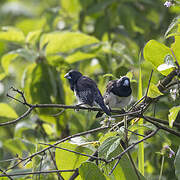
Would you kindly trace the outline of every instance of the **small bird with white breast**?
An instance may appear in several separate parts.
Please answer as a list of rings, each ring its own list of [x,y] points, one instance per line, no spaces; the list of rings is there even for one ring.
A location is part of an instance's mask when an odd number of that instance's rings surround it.
[[[109,82],[106,87],[106,90],[103,97],[104,97],[104,101],[107,106],[108,104],[109,109],[114,108],[121,108],[121,109],[125,107],[130,104],[130,103],[132,99],[132,91],[129,78],[125,76],[124,76],[117,80],[115,80],[109,81]],[[103,115],[102,112],[98,112],[96,116],[97,118],[102,116]]]
[[[68,79],[70,86],[71,90],[73,91],[79,102],[78,106],[79,105],[86,104],[92,107],[92,106],[97,104],[109,117],[111,114],[109,110],[105,104],[103,100],[103,98],[96,84],[93,80],[86,76],[83,76],[79,71],[75,70],[70,70],[64,77]]]

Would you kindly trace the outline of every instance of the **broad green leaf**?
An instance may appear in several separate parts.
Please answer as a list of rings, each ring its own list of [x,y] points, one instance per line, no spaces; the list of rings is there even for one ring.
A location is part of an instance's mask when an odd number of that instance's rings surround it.
[[[23,48],[22,48],[9,52],[12,54],[17,54],[24,59],[28,61],[33,62],[35,61],[38,55],[35,51]]]
[[[2,80],[6,77],[6,73],[1,72],[0,75],[0,80]]]
[[[168,28],[164,36],[167,38],[169,37],[169,33],[176,27],[177,27],[178,23],[179,25],[180,19],[179,21],[180,16],[178,16],[174,18]]]
[[[120,144],[120,138],[117,136],[113,136],[108,138],[101,144],[103,145],[100,145],[98,149],[99,152],[99,156],[103,158],[108,158],[111,153],[115,151]]]
[[[148,96],[152,98],[155,98],[161,95],[163,95],[163,93],[161,93],[156,85],[152,83],[150,83],[149,91],[148,92]]]
[[[180,145],[179,148],[176,154],[175,161],[174,160],[175,172],[176,176],[178,179],[179,180],[180,180]]]
[[[56,160],[58,169],[64,170],[67,169],[74,169],[79,168],[79,167],[83,162],[87,161],[88,157],[80,155],[71,152],[65,151],[67,150],[56,149]],[[71,150],[82,153],[86,154],[89,153],[93,153],[88,149],[84,147],[75,145],[76,144],[64,143],[63,143],[58,146],[64,148]],[[62,175],[65,179],[69,179],[69,177],[74,173],[62,173]]]
[[[54,32],[52,33],[44,34],[41,39],[40,44],[41,49],[47,42],[46,53],[47,55],[61,53],[65,53],[69,51],[71,51],[78,48],[83,48],[81,47],[89,45],[100,42],[94,37],[82,33],[76,32]]]
[[[72,63],[73,63],[85,60],[94,58],[95,56],[96,58],[96,54],[91,53],[93,54],[89,53],[85,53],[78,51],[80,52],[77,52],[72,55],[68,56],[65,60],[67,62],[71,64]]]
[[[25,72],[23,82],[25,93],[27,97],[28,102],[31,103],[35,104],[38,103],[44,104],[49,103],[64,103],[64,94],[62,86],[61,81],[57,72],[50,66],[49,66],[43,62],[39,62],[41,63],[30,65]]]
[[[42,32],[42,30],[34,30],[36,31],[29,32],[26,38],[26,43],[31,45],[35,46],[39,39]]]
[[[23,152],[25,151],[30,153],[34,153],[35,151],[35,145],[32,143],[26,140],[25,140],[18,138],[13,138],[15,139],[10,139],[4,142],[4,146],[15,155],[17,154],[20,155],[21,158],[23,156]]]
[[[16,24],[16,28],[17,27],[22,30],[25,34],[28,34],[30,32],[39,30],[44,29],[45,29],[46,22],[46,18],[42,17],[43,18],[32,18],[24,19],[20,21],[19,20]]]
[[[157,70],[161,72],[162,71],[164,71],[168,69],[176,67],[175,66],[175,64],[172,56],[171,55],[167,55],[164,60],[164,64],[162,64],[157,67]]]
[[[169,125],[172,129],[173,125],[174,121],[175,121],[179,111],[180,111],[180,106],[176,106],[174,107],[169,110],[170,114],[168,116],[169,121]]]
[[[68,14],[74,18],[74,14],[75,15],[79,16],[78,15],[81,10],[81,3],[80,5],[79,0],[61,0],[60,3],[62,7],[62,9],[66,11]]]
[[[145,46],[144,49],[144,56],[145,60],[149,61],[156,67],[154,68],[158,68],[160,65],[165,63],[165,57],[166,59],[167,55],[169,55],[173,57],[172,53],[170,49],[171,48],[169,48],[163,44],[160,43],[154,40],[150,40]],[[170,71],[171,73],[171,69],[168,69],[164,71],[160,71],[163,75],[167,75]]]
[[[85,162],[83,163],[82,163],[79,169],[79,175],[81,176],[82,180],[94,180],[92,179],[96,180],[94,179],[101,180],[106,180],[105,176],[103,174],[98,167],[98,166],[91,162]]]
[[[16,28],[12,27],[3,27],[1,31],[0,32],[0,40],[4,41],[8,41],[18,43],[24,43],[25,39],[25,37],[22,31]]]
[[[115,132],[109,132],[105,134],[103,134],[103,135],[99,140],[101,144],[107,139],[111,137],[114,137],[119,133]]]
[[[119,179],[120,178],[122,180],[138,180],[138,178],[132,165],[127,155],[124,155],[121,159],[119,163],[115,169],[113,173],[113,174],[115,177],[115,179]],[[138,171],[140,170],[137,170],[139,174],[141,180],[146,180],[146,178]]]
[[[8,53],[4,55],[1,60],[1,64],[6,74],[10,73],[9,72],[9,67],[10,63],[18,57],[18,54],[16,53]]]
[[[14,108],[13,110],[9,105],[4,103],[0,103],[0,118],[3,119],[3,118],[8,119],[16,119],[18,117],[15,111],[14,112]]]

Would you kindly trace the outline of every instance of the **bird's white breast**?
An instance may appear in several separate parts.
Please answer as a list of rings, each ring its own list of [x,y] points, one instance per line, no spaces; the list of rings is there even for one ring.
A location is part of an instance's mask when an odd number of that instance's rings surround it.
[[[132,96],[131,95],[127,97],[119,97],[115,95],[111,92],[107,95],[106,95],[104,99],[105,103],[106,104],[111,108],[123,108],[128,105],[129,105],[132,99]]]

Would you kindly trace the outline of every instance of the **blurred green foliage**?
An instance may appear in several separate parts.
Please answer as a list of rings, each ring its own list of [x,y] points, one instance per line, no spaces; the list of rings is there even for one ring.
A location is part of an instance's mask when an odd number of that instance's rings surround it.
[[[12,120],[24,113],[26,109],[24,105],[7,98],[6,93],[10,93],[17,98],[21,98],[9,90],[11,86],[23,90],[28,103],[37,104],[64,104],[71,105],[76,103],[75,97],[69,87],[68,82],[62,77],[70,69],[77,69],[95,80],[103,94],[105,85],[110,79],[119,77],[128,73],[131,78],[134,100],[136,102],[138,95],[138,84],[139,66],[141,66],[142,73],[142,84],[143,94],[146,91],[151,70],[155,69],[149,94],[153,98],[161,95],[155,84],[176,67],[171,48],[180,64],[180,21],[178,15],[180,11],[180,6],[175,5],[170,8],[164,6],[164,0],[49,0],[33,0],[29,1],[17,0],[0,0],[0,7],[0,81],[0,123]],[[22,158],[43,148],[37,142],[42,141],[52,141],[73,134],[95,128],[100,126],[100,120],[95,119],[95,113],[67,110],[57,117],[53,116],[61,110],[49,108],[36,110],[30,115],[13,126],[1,126],[0,137],[0,168],[6,169],[11,165],[10,161],[5,162],[2,160],[14,158],[16,154]],[[113,165],[100,167],[104,173],[94,164],[85,162],[86,158],[58,149],[56,159],[58,168],[62,170],[62,160],[64,169],[80,167],[80,175],[82,179],[86,179],[86,172],[90,169],[96,172],[92,178],[111,179],[118,179],[120,171],[123,179],[131,179],[133,170],[126,156],[121,161],[125,163],[120,163],[112,176],[107,176]],[[176,153],[180,144],[178,138],[161,131],[158,135],[149,140],[144,144],[145,158],[145,178],[150,179],[158,179],[161,166],[161,156],[155,152],[160,152],[166,142]],[[179,113],[179,97],[174,98],[168,93],[154,106],[149,108],[147,115],[153,115],[155,110],[157,118],[168,120],[168,113],[171,127],[174,121],[180,122]],[[111,134],[100,143],[100,153],[107,153],[106,159],[120,151],[120,132],[117,137]],[[50,157],[43,159],[40,155],[33,158],[32,162],[24,167],[20,166],[15,171],[27,172],[29,169],[40,170],[54,169]],[[178,174],[179,162],[179,150],[174,166],[174,156],[172,159],[165,157],[163,173],[163,179],[175,179]],[[95,144],[83,149],[70,143],[63,143],[63,147],[91,154],[96,148]],[[103,133],[96,133],[82,140],[86,142],[98,140],[103,137]],[[136,131],[140,128],[152,130],[152,125],[146,124],[142,125],[129,126]],[[41,179],[56,179],[56,175],[40,175]],[[132,151],[133,159],[137,162],[137,148]],[[131,134],[133,141],[138,138]],[[64,177],[70,177],[71,172]],[[141,52],[146,60],[140,56]]]

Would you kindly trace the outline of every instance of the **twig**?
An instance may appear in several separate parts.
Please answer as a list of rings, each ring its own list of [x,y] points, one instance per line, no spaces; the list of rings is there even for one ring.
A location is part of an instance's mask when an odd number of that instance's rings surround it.
[[[0,126],[5,126],[15,124],[25,117],[29,115],[34,108],[32,107],[30,108],[22,115],[16,119],[15,120],[2,123],[0,123]]]
[[[12,176],[22,176],[27,175],[42,174],[54,173],[61,172],[59,173],[66,172],[73,172],[77,170],[73,169],[71,170],[56,170],[42,171],[31,172],[21,173],[7,174],[5,176],[5,174],[1,174],[0,177],[7,177],[8,174],[9,177]],[[13,180],[12,177],[11,179]]]
[[[171,47],[171,51],[173,56],[175,60],[176,66],[177,64],[178,69],[180,69],[180,66],[176,57],[172,48]]]
[[[159,124],[159,123],[153,121],[144,116],[140,116],[143,118],[147,121],[153,124],[160,129],[164,130],[176,136],[180,137],[180,133],[173,130],[164,126]]]
[[[107,129],[110,127],[108,126],[104,126],[106,127],[101,127],[87,131],[79,133],[72,135],[60,140],[53,144],[51,145],[55,146],[61,143],[71,139],[72,138],[85,135],[88,134],[89,134],[103,130]],[[14,168],[20,164],[24,161],[29,160],[27,159],[31,159],[35,156],[39,154],[43,153],[48,150],[52,148],[53,147],[48,146],[50,147],[47,147],[35,153],[34,153],[31,155],[27,157],[23,158],[18,162],[14,165],[10,167],[5,171],[7,171]]]
[[[117,159],[118,159],[118,160],[114,166],[109,174],[109,175],[112,174],[117,165],[119,160],[121,159],[123,155],[127,153],[127,152],[133,148],[138,144],[150,138],[156,134],[159,130],[159,128],[157,128],[157,129],[142,139],[134,143],[133,143],[127,148],[117,156],[109,160],[108,163],[109,163]]]
[[[153,117],[148,116],[144,116],[144,117],[156,122],[166,125],[169,125],[169,122],[165,120],[160,119]],[[173,125],[174,126],[178,128],[180,128],[180,123],[178,123],[174,122]]]
[[[84,156],[98,160],[100,160],[106,162],[107,162],[106,159],[102,158],[98,158],[98,157],[86,154],[81,153],[79,152],[64,148],[55,146],[50,144],[44,143],[38,143],[40,144],[49,146],[59,149],[74,153],[80,155]]]
[[[4,177],[7,177],[11,180],[12,180],[14,179],[9,176],[11,175],[9,175],[1,169],[0,170],[3,174]],[[0,174],[0,176],[1,176],[1,175]]]

